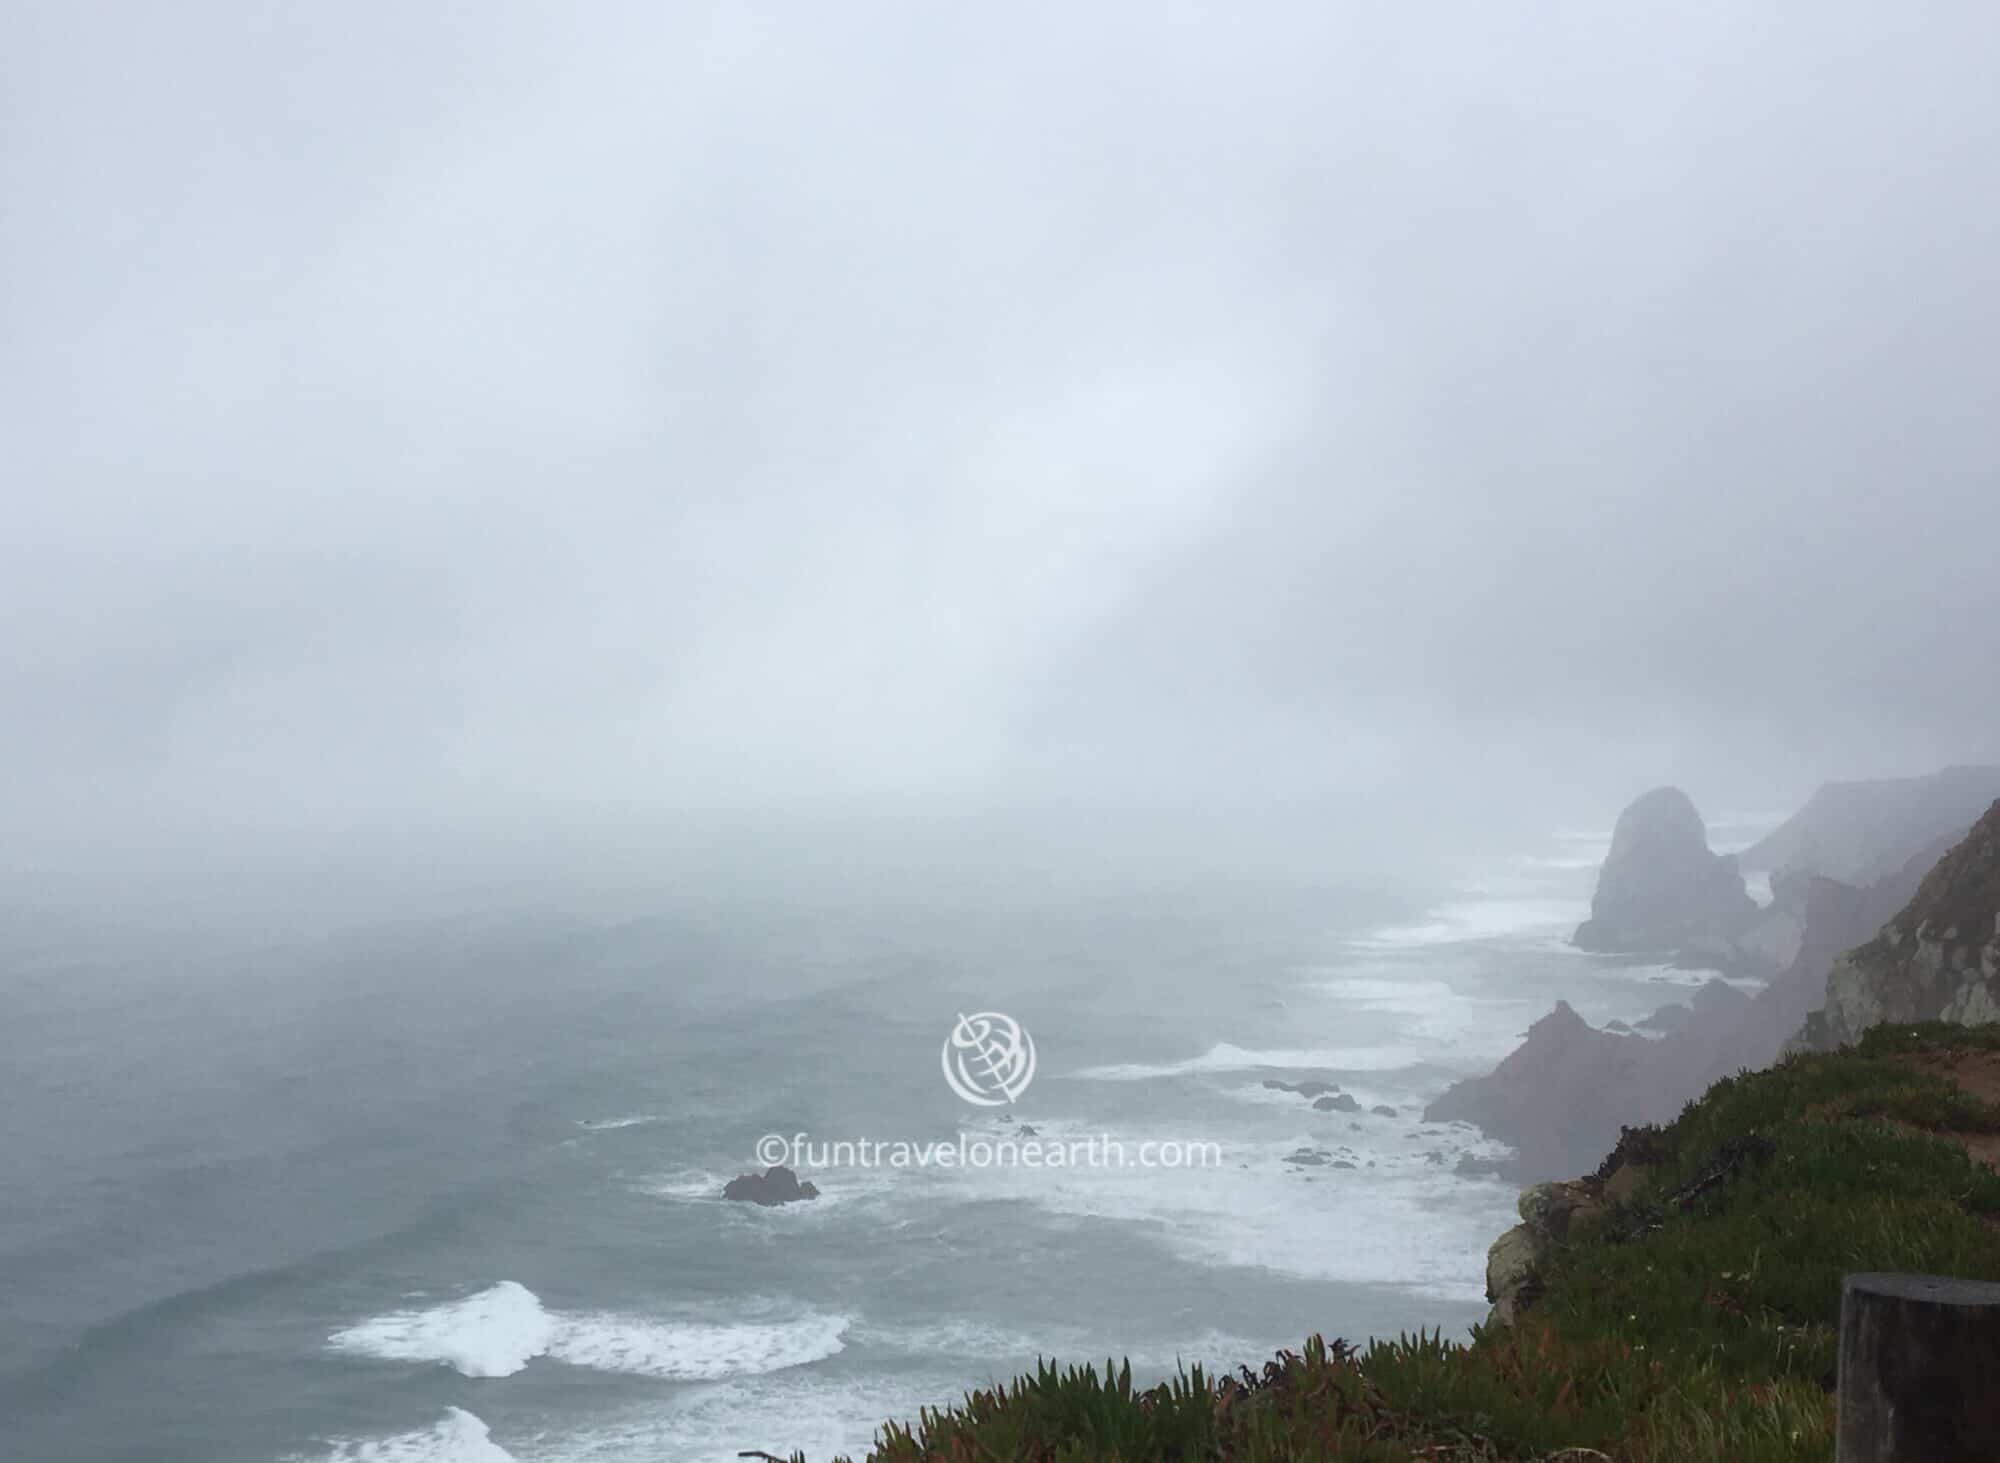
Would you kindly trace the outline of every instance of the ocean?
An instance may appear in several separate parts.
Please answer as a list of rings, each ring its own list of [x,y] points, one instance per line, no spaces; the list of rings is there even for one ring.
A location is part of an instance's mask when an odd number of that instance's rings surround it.
[[[1559,997],[1594,1021],[1638,1018],[1705,977],[1571,950],[1607,834],[1560,833],[1479,876],[1425,888],[1362,885],[804,909],[678,897],[647,918],[605,923],[517,913],[409,921],[356,934],[179,955],[149,945],[14,939],[0,990],[0,1458],[161,1463],[671,1463],[804,1448],[813,1463],[866,1451],[875,1429],[1036,1363],[1129,1357],[1141,1376],[1257,1362],[1316,1331],[1355,1340],[1429,1329],[1455,1337],[1483,1315],[1484,1250],[1513,1220],[1513,1185],[1456,1171],[1459,1158],[1505,1152],[1470,1128],[1424,1124],[1421,1107],[1457,1077],[1487,1071]],[[766,1133],[821,1142],[997,1142],[1029,1127],[1044,1141],[1118,1146],[1125,1166],[808,1167],[820,1199],[770,1210],[718,1198]],[[945,1082],[940,1055],[959,1014],[1002,1010],[1032,1034],[1034,1082],[1001,1109],[969,1106]],[[1362,1111],[1326,1113],[1268,1081],[1336,1082]],[[1140,1168],[1146,1145],[1181,1144],[1213,1161]]]

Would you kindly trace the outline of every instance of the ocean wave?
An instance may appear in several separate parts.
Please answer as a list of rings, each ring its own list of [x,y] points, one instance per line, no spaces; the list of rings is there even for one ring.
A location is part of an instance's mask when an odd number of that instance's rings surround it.
[[[306,1454],[294,1454],[286,1463],[517,1463],[512,1454],[491,1441],[487,1425],[476,1414],[451,1406],[442,1419],[428,1427],[377,1439],[334,1439],[326,1451],[309,1460]]]
[[[657,1321],[603,1312],[569,1313],[547,1311],[534,1293],[516,1282],[506,1280],[463,1299],[424,1309],[389,1312],[332,1334],[328,1344],[337,1351],[379,1359],[448,1365],[471,1379],[511,1376],[537,1357],[591,1369],[675,1380],[706,1381],[766,1373],[813,1362],[840,1352],[849,1322],[846,1316],[811,1314],[778,1322]]]
[[[607,1119],[578,1119],[575,1125],[589,1131],[612,1131],[637,1126],[655,1124],[666,1120],[660,1115],[640,1114]]]
[[[954,1317],[916,1325],[855,1329],[855,1341],[908,1356],[960,1359],[1027,1369],[1039,1357],[1093,1358],[1115,1353],[1143,1372],[1171,1372],[1181,1365],[1230,1366],[1268,1358],[1287,1338],[1256,1339],[1210,1330],[1178,1337],[1135,1338],[1094,1332],[1075,1326],[1043,1327],[1031,1334],[1012,1330],[970,1317]]]
[[[669,1174],[651,1175],[634,1181],[634,1188],[655,1197],[684,1200],[718,1200],[732,1174],[700,1169],[684,1169]]]
[[[1420,924],[1384,927],[1351,942],[1355,947],[1371,950],[1419,949],[1431,946],[1530,937],[1576,926],[1588,913],[1588,902],[1569,898],[1513,897],[1460,899],[1435,906]]]
[[[1031,1204],[1046,1213],[1112,1223],[1190,1263],[1256,1269],[1318,1281],[1379,1285],[1456,1304],[1476,1304],[1483,1296],[1483,1257],[1495,1234],[1508,1226],[1517,1192],[1512,1185],[1461,1177],[1452,1170],[1460,1156],[1496,1157],[1507,1150],[1470,1129],[1383,1120],[1330,1130],[1302,1116],[1297,1132],[1253,1146],[1232,1142],[1222,1168],[995,1171],[981,1175],[986,1192]],[[1301,1168],[1287,1159],[1300,1146],[1340,1149],[1356,1169]],[[1147,1345],[1148,1359],[1171,1366],[1173,1350]],[[1180,1351],[1187,1360],[1208,1359],[1197,1352]]]
[[[848,1379],[795,1371],[771,1380],[722,1382],[608,1413],[593,1413],[587,1424],[538,1436],[528,1463],[660,1463],[664,1460],[730,1459],[753,1445],[784,1457],[797,1448],[816,1461],[844,1454],[859,1459],[869,1451],[884,1418],[914,1419],[921,1408],[950,1404],[963,1398],[967,1377],[941,1367]]]
[[[1232,1072],[1259,1068],[1352,1071],[1392,1070],[1415,1065],[1426,1058],[1414,1048],[1390,1044],[1365,1047],[1309,1049],[1248,1049],[1220,1042],[1199,1056],[1168,1063],[1125,1063],[1088,1067],[1067,1075],[1077,1078],[1101,1081],[1133,1081],[1198,1074]]]

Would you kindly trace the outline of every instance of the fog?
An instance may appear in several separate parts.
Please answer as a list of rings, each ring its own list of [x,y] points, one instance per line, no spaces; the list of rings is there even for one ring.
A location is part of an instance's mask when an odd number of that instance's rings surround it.
[[[2000,511],[1994,441],[2000,17],[1987,5],[1260,7],[553,6],[124,7],[13,5],[0,70],[0,471],[0,819],[14,872],[150,866],[183,875],[332,850],[409,866],[611,849],[634,868],[688,846],[852,848],[855,827],[906,863],[974,845],[1030,862],[1060,846],[1089,868],[1182,846],[1217,867],[1266,855],[1354,861],[1493,828],[1607,820],[1636,791],[1673,779],[1710,809],[1791,807],[1821,780],[2000,758]]]

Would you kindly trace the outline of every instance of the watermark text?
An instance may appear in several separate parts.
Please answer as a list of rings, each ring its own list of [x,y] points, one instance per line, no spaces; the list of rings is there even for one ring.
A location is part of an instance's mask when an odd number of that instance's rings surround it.
[[[901,1169],[943,1168],[984,1169],[1017,1167],[1031,1169],[1205,1169],[1225,1166],[1222,1145],[1212,1140],[1150,1139],[1131,1143],[1105,1134],[1074,1138],[957,1135],[955,1139],[920,1141],[893,1139],[816,1139],[804,1133],[788,1135],[772,1133],[759,1138],[754,1151],[758,1164],[803,1169],[862,1168]]]

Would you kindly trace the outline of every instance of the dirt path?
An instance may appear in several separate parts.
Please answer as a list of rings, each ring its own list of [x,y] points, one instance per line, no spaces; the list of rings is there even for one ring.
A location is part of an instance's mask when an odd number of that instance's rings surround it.
[[[1910,1065],[1917,1071],[1944,1078],[1972,1097],[1989,1104],[2000,1105],[2000,1051],[1939,1052],[1914,1059]],[[2000,1171],[2000,1134],[1938,1133],[1957,1143],[1976,1161]]]

